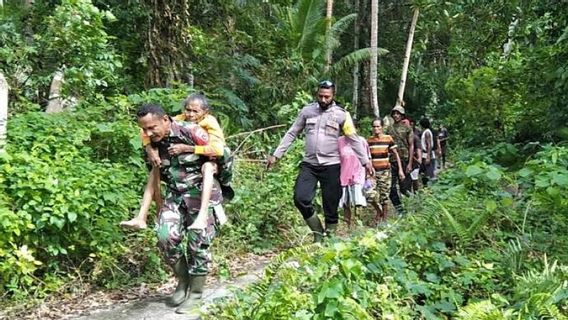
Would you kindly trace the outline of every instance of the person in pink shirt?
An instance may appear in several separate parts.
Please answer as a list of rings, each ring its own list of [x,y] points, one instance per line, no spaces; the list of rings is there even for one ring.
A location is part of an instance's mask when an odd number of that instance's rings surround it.
[[[339,203],[339,207],[344,209],[344,218],[348,226],[351,227],[351,207],[363,206],[367,205],[366,199],[363,193],[363,186],[365,182],[365,170],[355,152],[347,142],[344,136],[341,136],[338,141],[340,158],[340,182],[342,189],[342,196]],[[371,158],[368,144],[364,138],[359,137],[360,142],[367,153],[369,159]]]

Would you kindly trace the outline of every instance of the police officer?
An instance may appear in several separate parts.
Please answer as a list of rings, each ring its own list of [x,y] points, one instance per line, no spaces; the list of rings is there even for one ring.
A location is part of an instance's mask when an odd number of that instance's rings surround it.
[[[342,191],[340,184],[340,161],[338,143],[339,136],[343,132],[347,141],[356,153],[358,158],[369,174],[375,173],[361,141],[358,137],[350,114],[335,102],[335,85],[330,81],[326,80],[319,83],[317,94],[317,101],[303,107],[293,124],[286,133],[274,153],[267,161],[267,169],[271,168],[277,160],[281,158],[298,135],[303,131],[305,135],[305,153],[294,188],[294,202],[307,224],[314,234],[314,242],[321,241],[324,229],[315,211],[312,203],[316,193],[316,186],[319,181],[322,194],[322,201],[325,219],[326,233],[333,233],[337,227],[338,219],[338,206]]]
[[[141,107],[137,113],[138,124],[150,139],[153,146],[158,149],[162,165],[151,170],[159,170],[161,180],[165,182],[167,190],[165,199],[160,211],[156,227],[158,239],[158,246],[165,260],[173,269],[178,280],[178,284],[171,299],[173,305],[181,305],[175,312],[198,315],[198,307],[204,287],[206,276],[210,269],[212,259],[209,248],[216,233],[217,224],[213,208],[221,202],[222,198],[218,182],[215,180],[210,203],[210,209],[207,213],[207,223],[204,229],[197,229],[189,228],[197,218],[200,206],[200,185],[202,181],[201,167],[204,159],[193,153],[188,153],[193,146],[207,144],[208,138],[207,132],[198,125],[185,122],[178,122],[167,116],[162,108],[157,105],[148,104]],[[187,244],[183,245],[184,239]]]

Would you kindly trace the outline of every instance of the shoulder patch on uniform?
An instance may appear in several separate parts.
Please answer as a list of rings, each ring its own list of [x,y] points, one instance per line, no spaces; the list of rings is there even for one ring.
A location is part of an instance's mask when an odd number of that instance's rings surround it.
[[[335,101],[335,106],[341,110],[344,111],[346,111],[344,107],[340,104],[336,102]]]
[[[195,144],[198,145],[207,145],[209,142],[209,136],[207,132],[201,127],[197,125],[194,125],[191,130],[192,134],[192,138]]]

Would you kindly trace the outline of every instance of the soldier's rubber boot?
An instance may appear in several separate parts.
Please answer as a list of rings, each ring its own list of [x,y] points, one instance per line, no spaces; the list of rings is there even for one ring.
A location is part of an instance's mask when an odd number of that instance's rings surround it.
[[[333,223],[327,223],[326,226],[326,236],[331,237],[335,236],[336,231],[338,223],[337,225],[337,223],[331,224]]]
[[[170,299],[171,306],[177,306],[184,302],[187,298],[188,289],[190,284],[190,277],[188,273],[188,268],[186,259],[183,257],[178,260],[174,266],[174,272],[178,281],[178,283],[174,292]]]
[[[188,315],[188,319],[200,319],[200,310],[202,298],[203,290],[205,284],[206,276],[204,275],[200,275],[198,276],[190,276],[190,289],[189,298],[182,303],[176,310],[175,312],[179,314],[184,314]]]
[[[320,242],[322,241],[324,232],[323,227],[320,220],[317,215],[317,214],[314,213],[311,217],[305,220],[310,229],[314,235],[314,243]]]

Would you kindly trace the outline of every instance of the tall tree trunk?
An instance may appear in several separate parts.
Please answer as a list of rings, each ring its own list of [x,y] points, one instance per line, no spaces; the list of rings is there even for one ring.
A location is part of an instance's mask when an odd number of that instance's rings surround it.
[[[0,151],[4,148],[6,137],[7,131],[8,109],[8,91],[9,89],[8,84],[2,72],[0,72]]]
[[[49,95],[49,101],[46,110],[47,113],[54,113],[63,111],[64,107],[64,101],[61,95],[61,89],[63,82],[63,71],[59,70],[55,72],[55,73],[50,86]]]
[[[358,117],[359,91],[359,87],[360,65],[359,63],[355,63],[352,74],[353,74],[353,90],[352,88],[353,93],[352,97],[353,111],[353,116],[356,120]],[[359,21],[360,17],[359,16],[359,12],[360,0],[355,0],[354,3],[355,12],[357,15],[357,20],[354,25],[354,51],[357,51],[359,48],[359,38],[360,28]]]
[[[331,36],[332,38],[331,32],[333,13],[333,0],[327,0],[326,17],[326,47],[325,60],[325,64],[324,75],[328,75],[331,67],[332,61],[332,55]]]
[[[188,54],[190,43],[190,36],[187,34],[190,26],[189,2],[186,0],[144,0],[143,3],[147,8],[149,12],[149,24],[146,41],[146,50],[148,53],[148,69],[146,77],[146,84],[149,86],[158,86],[162,87],[170,85],[172,81],[183,81],[186,74],[189,69],[188,64],[190,61]]]
[[[371,103],[375,117],[379,118],[380,116],[378,101],[377,79],[378,39],[378,0],[371,0],[371,41],[370,39],[371,54],[370,69],[369,76],[371,92]]]
[[[403,104],[404,93],[409,64],[411,53],[413,41],[414,33],[417,21],[419,14],[419,10],[417,7],[414,11],[408,38],[406,48],[403,66],[399,88],[396,104],[398,106],[402,106]]]

